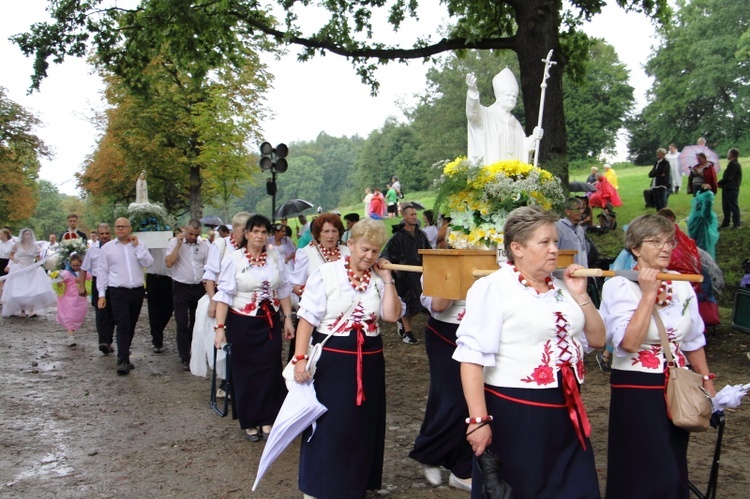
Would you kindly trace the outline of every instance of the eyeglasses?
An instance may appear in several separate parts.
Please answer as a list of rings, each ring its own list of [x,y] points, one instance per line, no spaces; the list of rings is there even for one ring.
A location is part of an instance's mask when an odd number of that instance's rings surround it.
[[[647,243],[653,244],[655,248],[662,249],[665,245],[669,245],[672,249],[676,248],[677,244],[678,244],[676,239],[663,240],[653,239],[649,239],[642,242]]]
[[[115,228],[118,229],[123,229],[131,227],[128,225],[129,226],[123,225],[115,225]]]

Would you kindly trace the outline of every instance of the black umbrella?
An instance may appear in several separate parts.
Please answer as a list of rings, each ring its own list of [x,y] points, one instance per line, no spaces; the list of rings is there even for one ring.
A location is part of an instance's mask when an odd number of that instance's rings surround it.
[[[406,201],[401,203],[402,209],[410,206],[414,208],[416,210],[423,210],[425,209],[424,205],[417,201]]]
[[[482,455],[478,457],[477,461],[480,469],[484,477],[484,481],[482,485],[482,497],[488,499],[512,499],[513,495],[510,485],[502,479],[500,472],[500,465],[499,458],[487,448]]]
[[[222,221],[219,217],[215,216],[206,216],[198,220],[205,226],[209,226],[213,227],[224,224],[223,223]]]
[[[595,192],[596,188],[592,185],[585,182],[575,181],[569,181],[569,192]]]
[[[275,215],[275,219],[286,218],[297,215],[305,210],[313,207],[313,204],[308,201],[301,199],[293,199],[283,204],[276,210]]]

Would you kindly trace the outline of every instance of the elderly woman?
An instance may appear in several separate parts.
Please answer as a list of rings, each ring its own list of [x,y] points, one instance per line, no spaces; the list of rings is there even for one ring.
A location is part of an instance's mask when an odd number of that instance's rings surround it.
[[[333,213],[325,213],[315,218],[310,229],[313,239],[309,244],[297,250],[295,258],[294,270],[290,276],[294,293],[301,296],[308,278],[319,266],[325,263],[337,261],[349,255],[349,248],[338,243],[344,231],[344,226],[339,216]]]
[[[601,310],[607,329],[607,341],[615,347],[612,365],[606,498],[610,499],[639,497],[688,498],[689,494],[686,456],[689,433],[674,426],[669,419],[664,397],[665,375],[665,358],[653,314],[657,313],[664,323],[674,358],[680,367],[690,366],[705,377],[704,388],[714,397],[715,392],[709,373],[704,350],[704,326],[699,314],[696,296],[689,282],[657,280],[657,273],[666,272],[672,251],[676,245],[674,224],[663,216],[642,215],[629,224],[625,237],[625,248],[637,259],[638,282],[632,282],[623,277],[614,277],[604,284]]]
[[[33,265],[39,260],[40,252],[34,232],[29,228],[23,228],[18,237],[18,242],[14,244],[10,252],[7,268],[9,274],[2,291],[2,317],[8,317],[14,315],[22,317],[33,317],[42,312],[47,307],[54,305],[57,301],[57,297],[50,284],[50,280],[42,267]]]
[[[424,338],[429,364],[430,380],[429,391],[424,419],[412,450],[409,456],[422,464],[426,479],[432,486],[439,486],[442,482],[441,467],[450,470],[448,485],[464,490],[471,490],[472,458],[473,454],[471,447],[466,440],[464,421],[469,416],[465,400],[463,396],[460,375],[460,364],[452,358],[456,345],[456,332],[466,310],[465,301],[421,295],[421,304],[431,313],[425,328]]]
[[[281,356],[282,334],[289,340],[295,335],[292,324],[290,297],[291,289],[283,260],[273,248],[267,248],[268,233],[271,227],[270,220],[260,215],[254,215],[248,219],[238,251],[228,252],[223,259],[216,293],[212,299],[217,302],[216,310],[215,345],[219,349],[226,341],[232,344],[230,365],[235,402],[241,426],[246,432],[246,439],[256,442],[268,434],[286,395],[286,390],[282,374]],[[282,319],[279,313],[280,308],[284,315]]]
[[[381,267],[386,260],[377,261],[380,250],[386,239],[385,228],[381,222],[366,218],[354,225],[348,244],[351,256],[320,266],[310,277],[299,308],[294,375],[297,382],[308,382],[306,351],[308,342],[319,343],[341,322],[323,349],[315,375],[315,387],[319,401],[329,409],[318,419],[315,433],[309,427],[302,436],[299,476],[299,487],[304,494],[318,498],[363,498],[368,490],[381,488],[385,430],[385,366],[378,319],[394,323],[401,315],[401,304],[389,271]]]
[[[584,377],[583,354],[587,347],[603,347],[605,340],[604,324],[586,291],[586,278],[571,275],[582,266],[573,264],[566,269],[562,280],[552,276],[558,257],[556,222],[558,217],[534,205],[514,209],[508,217],[504,231],[508,261],[490,276],[480,279],[470,288],[466,300],[466,312],[457,330],[457,347],[453,357],[461,363],[461,379],[469,413],[466,430],[467,438],[477,456],[490,448],[499,458],[503,477],[512,486],[515,497],[563,497],[594,498],[600,496],[592,448],[589,440],[590,426],[581,400],[579,385]],[[480,498],[483,476],[476,465],[472,477],[472,497]]]
[[[698,153],[696,156],[698,163],[690,168],[688,183],[688,193],[695,195],[706,190],[711,190],[715,195],[717,192],[717,181],[715,168],[712,162],[707,161],[707,156],[703,153]]]

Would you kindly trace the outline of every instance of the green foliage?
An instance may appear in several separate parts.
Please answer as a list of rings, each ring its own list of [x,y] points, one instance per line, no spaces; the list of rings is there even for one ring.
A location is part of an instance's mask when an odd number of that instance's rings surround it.
[[[63,198],[55,186],[50,182],[46,180],[38,180],[38,187],[39,196],[32,219],[32,227],[39,240],[46,240],[49,234],[59,234],[65,225],[66,216],[69,214],[63,205]]]
[[[646,65],[647,73],[655,79],[649,94],[649,103],[642,112],[639,120],[633,123],[630,149],[638,159],[653,154],[654,141],[663,147],[673,141],[680,150],[684,145],[693,144],[700,135],[706,137],[710,147],[723,151],[734,144],[750,144],[750,65],[747,58],[748,28],[750,13],[745,0],[694,0],[690,2],[680,1],[674,22],[660,31],[661,42]]]

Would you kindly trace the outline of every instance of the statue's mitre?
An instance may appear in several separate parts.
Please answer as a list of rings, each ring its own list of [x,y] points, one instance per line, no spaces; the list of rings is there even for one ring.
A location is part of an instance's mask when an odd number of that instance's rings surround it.
[[[496,96],[505,91],[512,91],[517,94],[519,90],[516,79],[512,71],[507,66],[493,78],[492,82],[494,91]]]

